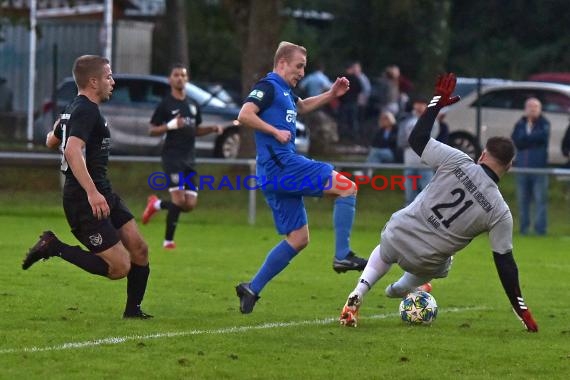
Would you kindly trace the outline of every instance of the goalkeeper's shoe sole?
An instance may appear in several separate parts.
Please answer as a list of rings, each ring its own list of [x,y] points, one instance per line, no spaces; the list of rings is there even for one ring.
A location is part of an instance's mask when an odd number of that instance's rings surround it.
[[[348,298],[346,303],[344,306],[340,316],[339,321],[342,326],[351,327],[357,327],[358,320],[359,314],[359,309],[362,303],[361,297],[357,293],[352,293]]]
[[[46,260],[58,254],[55,250],[54,245],[58,240],[55,234],[51,231],[44,231],[40,237],[37,243],[29,250],[24,259],[22,265],[22,269],[26,270],[29,268],[35,263],[41,260]]]

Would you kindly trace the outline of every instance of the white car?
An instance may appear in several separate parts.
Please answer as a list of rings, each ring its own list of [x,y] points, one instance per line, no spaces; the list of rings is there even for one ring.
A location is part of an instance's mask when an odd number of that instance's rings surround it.
[[[478,85],[480,81],[481,84],[481,89],[491,85],[500,85],[512,82],[506,79],[494,78],[486,78],[464,77],[457,77],[457,81],[455,90],[453,95],[459,95],[462,99],[468,95],[472,92],[476,91]]]
[[[569,123],[570,101],[570,86],[566,85],[540,82],[509,82],[504,84],[484,87],[479,98],[476,92],[472,92],[455,105],[450,107],[446,111],[445,121],[449,124],[450,131],[449,144],[460,149],[476,160],[488,138],[495,136],[511,136],[515,123],[523,116],[525,100],[531,97],[537,97],[542,103],[543,115],[550,121],[551,125],[548,153],[549,164],[562,164],[567,161],[561,151],[561,142],[565,131]],[[480,105],[480,129],[479,138],[477,138],[477,111]]]

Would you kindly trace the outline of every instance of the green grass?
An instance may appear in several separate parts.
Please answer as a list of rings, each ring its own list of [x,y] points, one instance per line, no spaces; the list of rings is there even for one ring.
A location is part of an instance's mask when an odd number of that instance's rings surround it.
[[[352,290],[358,277],[356,273],[338,275],[331,270],[333,243],[330,199],[306,200],[311,226],[311,244],[264,291],[252,315],[240,315],[233,286],[252,277],[268,251],[278,240],[268,211],[259,196],[257,226],[247,226],[247,194],[243,192],[201,192],[197,211],[181,217],[176,239],[179,248],[171,253],[161,250],[165,214],[140,229],[151,247],[151,277],[143,308],[157,317],[147,321],[125,321],[120,318],[125,298],[125,280],[112,281],[92,276],[56,258],[35,265],[28,271],[20,270],[22,256],[43,229],[51,228],[65,241],[75,244],[61,210],[56,171],[50,168],[0,167],[3,180],[0,184],[0,306],[0,379],[57,379],[250,379],[421,378],[425,379],[566,378],[570,362],[567,279],[570,274],[568,255],[570,236],[568,218],[569,207],[560,185],[552,181],[549,237],[515,236],[515,253],[524,296],[540,326],[539,334],[526,333],[511,311],[499,281],[485,235],[458,254],[448,278],[434,281],[433,293],[441,310],[432,327],[408,327],[397,318],[398,301],[384,297],[383,288],[402,273],[395,267],[368,295],[361,310],[362,319],[357,329],[340,328],[336,320],[348,293]],[[404,195],[394,192],[377,193],[362,188],[353,238],[353,248],[365,256],[377,243],[379,231],[391,213],[400,207]],[[139,216],[149,191],[144,177],[160,167],[138,165],[112,164],[112,182],[135,214]],[[508,203],[514,201],[512,179],[507,177],[503,183]],[[229,168],[202,167],[203,174],[216,174]]]

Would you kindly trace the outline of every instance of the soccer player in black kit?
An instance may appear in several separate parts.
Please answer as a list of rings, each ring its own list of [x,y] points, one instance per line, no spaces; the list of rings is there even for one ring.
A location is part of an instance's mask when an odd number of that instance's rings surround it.
[[[46,145],[51,148],[60,147],[63,153],[61,169],[65,176],[63,191],[63,207],[72,232],[89,251],[84,250],[78,246],[72,246],[60,241],[52,231],[45,231],[24,258],[22,268],[26,270],[39,260],[57,256],[90,273],[114,279],[127,278],[127,303],[123,314],[124,318],[147,319],[153,317],[143,312],[140,307],[144,296],[150,271],[147,246],[138,229],[134,218],[119,196],[114,193],[106,174],[111,140],[109,128],[99,109],[99,104],[110,99],[114,84],[110,64],[106,58],[92,55],[85,55],[76,59],[73,66],[73,75],[78,88],[78,95],[66,108],[47,137]]]
[[[161,209],[168,211],[166,222],[165,238],[163,244],[164,249],[175,249],[174,235],[180,212],[188,212],[194,209],[197,203],[196,173],[194,168],[195,154],[195,137],[213,133],[221,134],[223,127],[216,125],[202,126],[200,106],[186,95],[185,88],[188,78],[188,72],[185,66],[181,64],[174,64],[171,68],[168,79],[171,87],[171,92],[165,96],[152,115],[150,123],[150,136],[157,136],[166,135],[161,157],[164,171],[168,175],[169,183],[170,201],[160,199],[155,195],[149,196],[142,218],[142,223],[147,224],[152,216]],[[187,185],[187,181],[192,183],[194,187]],[[185,176],[181,181],[180,175]]]

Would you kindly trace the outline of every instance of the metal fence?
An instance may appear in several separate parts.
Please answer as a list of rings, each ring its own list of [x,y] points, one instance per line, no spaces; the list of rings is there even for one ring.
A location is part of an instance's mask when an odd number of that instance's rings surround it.
[[[101,22],[88,20],[75,23],[58,23],[51,20],[43,20],[38,23],[38,34],[36,54],[36,77],[34,103],[37,110],[51,93],[58,80],[71,75],[71,67],[76,57],[85,54],[98,54],[101,50],[100,38]],[[8,87],[13,91],[13,110],[18,111],[25,111],[27,107],[28,91],[29,37],[29,28],[25,25],[12,25],[8,23],[4,23],[2,28],[4,41],[0,43],[0,75],[6,78]],[[57,63],[54,62],[54,45],[57,45]]]

